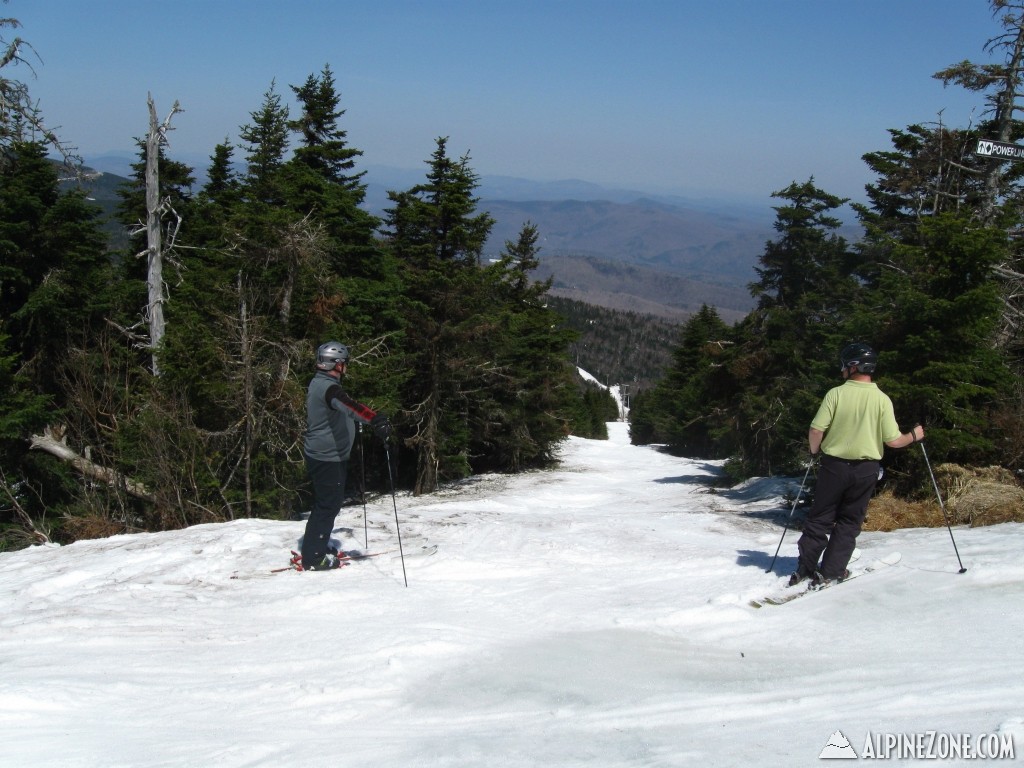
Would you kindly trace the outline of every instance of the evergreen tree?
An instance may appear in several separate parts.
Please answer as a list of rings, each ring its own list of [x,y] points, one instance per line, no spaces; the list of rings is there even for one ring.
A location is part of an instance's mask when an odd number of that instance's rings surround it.
[[[344,114],[330,68],[325,67],[319,76],[311,75],[301,87],[291,86],[299,101],[301,117],[288,123],[300,143],[284,171],[289,191],[289,204],[299,216],[314,218],[325,235],[325,259],[331,275],[328,280],[305,281],[296,286],[300,302],[312,309],[305,315],[306,329],[296,328],[296,335],[342,336],[352,343],[394,334],[400,325],[393,299],[398,287],[395,281],[395,266],[378,245],[377,232],[381,222],[362,208],[366,190],[363,171],[355,172],[355,161],[363,152],[348,145],[345,132],[337,123]]]
[[[733,345],[733,334],[714,308],[704,305],[681,329],[678,344],[673,353],[672,363],[663,380],[652,390],[637,398],[630,414],[631,440],[634,444],[664,443],[676,454],[706,458],[726,458],[736,445],[723,438],[732,432],[731,406],[734,401],[735,387],[723,366]]]
[[[43,392],[57,396],[60,389],[54,379],[55,363],[65,359],[68,346],[81,342],[90,328],[95,328],[106,307],[104,303],[110,270],[105,248],[105,239],[98,225],[98,210],[88,204],[82,192],[59,193],[57,166],[45,157],[46,147],[40,143],[16,143],[0,178],[0,321],[20,359],[19,366],[30,368],[35,385]]]
[[[290,86],[300,103],[301,113],[299,118],[289,122],[289,128],[299,134],[300,145],[295,152],[294,159],[299,164],[304,165],[328,182],[339,185],[356,194],[357,203],[362,201],[366,189],[362,180],[366,171],[354,172],[356,158],[362,155],[361,151],[349,146],[346,140],[347,132],[339,128],[339,120],[346,112],[340,108],[340,96],[336,90],[333,74],[329,66],[325,66],[319,76],[310,75],[302,86]]]
[[[837,232],[841,222],[831,214],[846,201],[817,189],[812,181],[793,185],[773,195],[789,203],[776,207],[778,239],[767,244],[757,269],[760,281],[751,285],[751,294],[759,299],[757,308],[737,327],[737,343],[728,366],[737,394],[734,425],[741,451],[737,459],[742,473],[767,474],[799,464],[806,450],[806,429],[820,395],[820,383],[832,369],[832,349],[838,349],[842,338],[843,309],[860,289],[852,274],[854,262],[846,241]]]
[[[233,162],[235,147],[226,142],[217,145],[211,158],[207,173],[207,181],[200,193],[200,198],[203,203],[208,203],[221,210],[229,210],[240,201],[240,180],[233,166]]]
[[[227,328],[233,328],[238,306],[236,287],[241,263],[236,218],[242,215],[242,181],[232,164],[234,148],[226,143],[215,147],[207,174],[208,180],[183,212],[185,219],[179,239],[183,246],[178,257],[181,278],[175,282],[167,303],[168,330],[161,356],[165,388],[183,397],[197,424],[209,432],[221,432],[232,421],[233,412],[223,404],[234,396],[227,385],[224,362]]]
[[[578,411],[573,415],[572,424],[572,433],[580,438],[608,440],[607,422],[617,421],[620,415],[615,401],[608,389],[592,381],[584,381],[580,384],[582,395],[582,404]]]
[[[285,162],[288,145],[288,126],[289,108],[283,104],[273,82],[264,95],[260,108],[250,114],[252,122],[241,127],[239,135],[245,145],[247,166],[244,188],[249,200],[270,205],[282,204],[284,192],[279,187],[278,174]]]
[[[473,194],[478,182],[465,157],[456,162],[447,155],[447,138],[439,138],[429,166],[426,182],[402,193],[388,193],[395,206],[387,212],[391,248],[402,267],[404,286],[405,363],[409,374],[402,397],[411,436],[406,441],[416,454],[415,493],[432,492],[443,479],[463,477],[470,472],[469,392],[479,387],[479,375],[492,364],[476,352],[491,327],[487,320],[487,298],[481,289],[480,256],[493,221],[487,213],[476,213],[477,200]]]
[[[298,143],[293,157],[284,168],[283,179],[289,191],[288,207],[304,219],[315,223],[322,236],[323,254],[315,269],[299,270],[295,287],[295,305],[291,333],[307,340],[312,347],[330,338],[343,339],[352,353],[346,384],[363,400],[392,415],[397,430],[402,433],[401,414],[394,415],[400,401],[399,393],[407,374],[403,369],[400,347],[402,321],[398,297],[401,292],[396,261],[377,241],[381,221],[361,207],[366,197],[365,171],[356,171],[356,162],[363,152],[351,146],[339,121],[345,114],[330,66],[325,66],[318,75],[310,75],[301,86],[290,86],[298,101],[299,117],[288,124]],[[369,483],[387,487],[386,464],[379,441],[365,440],[362,445],[367,454],[363,463],[369,466]]]
[[[470,414],[473,421],[471,455],[477,458],[472,463],[474,471],[513,471],[549,464],[554,458],[553,449],[570,431],[569,415],[579,407],[579,391],[574,383],[575,375],[565,352],[575,334],[561,329],[555,312],[547,307],[545,298],[553,280],[534,281],[532,275],[539,265],[536,227],[529,223],[524,226],[515,242],[507,241],[502,258],[486,268],[483,280],[493,284],[494,308],[499,315],[492,334],[485,340],[484,353],[494,363],[481,397],[475,398]]]
[[[11,340],[0,323],[0,552],[48,541],[53,534],[52,524],[46,520],[48,504],[69,496],[73,489],[58,489],[54,479],[60,469],[50,460],[33,456],[26,451],[26,437],[42,429],[54,415],[51,397],[38,392],[30,378],[19,369],[20,355],[10,352]]]
[[[64,375],[79,351],[102,324],[106,312],[111,272],[96,208],[89,205],[81,191],[60,194],[56,165],[45,157],[46,147],[40,143],[13,143],[0,173],[0,434],[0,526],[21,530],[74,500],[81,489],[65,466],[51,457],[28,453],[28,438],[51,426],[62,434],[68,420],[75,418],[79,405],[66,387]],[[81,451],[84,445],[69,434],[69,443]]]
[[[852,204],[866,233],[866,244],[912,239],[919,222],[924,218],[946,212],[971,214],[982,194],[981,163],[972,153],[979,136],[978,132],[914,124],[902,130],[890,129],[891,149],[868,153],[863,156],[865,162],[876,175],[876,180],[865,186],[868,204]],[[880,267],[878,258],[862,245],[856,250],[860,253],[858,275],[871,286],[875,277],[872,272]]]
[[[880,353],[879,373],[896,406],[896,413],[911,427],[916,419],[927,426],[929,440],[948,460],[971,464],[998,461],[990,423],[993,411],[1011,395],[1013,380],[1003,355],[992,345],[1000,315],[999,287],[991,267],[1003,257],[1006,246],[1005,234],[996,228],[985,227],[962,216],[946,213],[921,220],[913,242],[893,243],[887,254],[887,269],[878,270],[877,287],[851,310],[851,327],[862,331]],[[892,457],[908,474],[907,457]],[[917,466],[916,483],[924,481]]]

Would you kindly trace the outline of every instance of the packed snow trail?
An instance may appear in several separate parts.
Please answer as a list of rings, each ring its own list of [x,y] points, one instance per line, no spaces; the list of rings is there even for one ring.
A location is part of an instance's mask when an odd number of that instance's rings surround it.
[[[1009,733],[1024,748],[1024,662],[1021,657],[1024,525],[956,530],[967,573],[961,576],[945,529],[862,535],[858,543],[865,561],[899,550],[900,564],[779,609],[752,609],[748,602],[776,590],[796,565],[795,537],[787,537],[772,575],[765,573],[789,510],[783,496],[800,478],[764,480],[713,491],[721,467],[629,445],[626,425],[614,423],[609,441],[568,440],[560,470],[474,479],[433,496],[397,498],[405,550],[437,546],[436,555],[407,560],[409,588],[404,588],[398,556],[372,558],[329,573],[278,573],[302,532],[302,523],[247,520],[0,554],[0,764],[38,768],[365,765],[381,768],[513,766],[811,766],[838,730],[858,753],[870,733]],[[390,496],[368,506],[371,551],[395,547],[394,515]],[[336,533],[346,549],[363,548],[362,507],[342,509]]]

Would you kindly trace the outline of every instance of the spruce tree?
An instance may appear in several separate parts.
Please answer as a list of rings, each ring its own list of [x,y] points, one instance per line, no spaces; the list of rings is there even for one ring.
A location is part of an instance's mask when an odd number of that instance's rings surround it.
[[[485,268],[484,281],[492,283],[493,309],[497,316],[492,331],[484,341],[483,353],[493,364],[486,386],[474,400],[470,413],[474,424],[471,451],[474,471],[514,471],[546,465],[553,461],[555,448],[571,429],[570,415],[582,405],[574,371],[568,360],[567,348],[575,333],[561,329],[557,314],[546,306],[546,297],[553,280],[536,281],[532,275],[539,265],[538,232],[536,226],[526,223],[515,241],[507,241],[501,259]]]
[[[767,244],[756,271],[761,279],[750,287],[759,304],[737,327],[737,342],[728,366],[737,394],[733,425],[741,451],[736,458],[742,473],[767,474],[799,464],[806,450],[806,430],[833,359],[832,351],[840,345],[844,307],[860,289],[852,274],[854,263],[848,244],[838,232],[841,223],[832,213],[847,201],[818,189],[811,180],[802,184],[794,183],[774,196],[787,202],[776,207],[778,239]]]
[[[57,166],[45,157],[46,146],[34,143],[16,143],[0,178],[0,322],[9,335],[12,348],[20,357],[19,366],[30,370],[39,390],[55,396],[60,394],[54,375],[58,363],[67,358],[67,348],[78,344],[102,321],[110,276],[110,266],[105,247],[106,239],[99,227],[99,209],[89,205],[81,191],[59,192]]]
[[[97,208],[88,204],[82,191],[60,192],[56,164],[45,157],[46,145],[34,142],[16,142],[8,149],[7,162],[0,169],[0,402],[0,529],[10,529],[12,541],[21,541],[19,533],[27,529],[48,530],[56,540],[64,537],[58,529],[61,512],[71,510],[85,489],[68,466],[49,456],[28,451],[29,438],[51,427],[81,453],[87,445],[77,427],[84,405],[67,386],[69,376],[77,375],[76,367],[107,314],[111,270]],[[0,547],[5,546],[7,534],[0,531]]]
[[[994,440],[999,434],[989,428],[993,412],[1011,396],[1013,380],[1005,357],[994,344],[1001,306],[998,283],[991,267],[1005,256],[1006,240],[1003,231],[948,212],[921,220],[913,241],[891,244],[886,253],[887,268],[878,271],[876,288],[851,310],[851,326],[863,332],[880,353],[879,375],[907,429],[917,421],[925,424],[936,451],[950,460],[968,464],[999,461]]]
[[[388,193],[395,206],[388,211],[389,246],[402,267],[405,365],[409,375],[402,396],[410,437],[405,440],[415,453],[415,493],[432,492],[442,480],[466,476],[470,471],[469,392],[480,387],[480,374],[491,363],[476,353],[490,326],[481,319],[488,302],[482,291],[479,265],[484,244],[494,220],[487,213],[477,213],[474,191],[478,183],[466,156],[457,161],[447,156],[447,138],[438,138],[425,183],[401,193]]]
[[[357,202],[361,202],[365,192],[364,171],[355,172],[355,161],[363,153],[347,143],[347,132],[340,127],[339,121],[346,111],[340,108],[340,95],[336,90],[334,77],[330,67],[325,65],[319,76],[310,75],[302,86],[290,86],[299,102],[300,117],[289,122],[288,127],[299,136],[299,145],[295,151],[294,158],[297,163],[306,166],[326,181],[340,185],[357,196]]]
[[[278,173],[286,161],[286,153],[289,145],[288,138],[289,132],[288,127],[289,109],[282,101],[272,81],[270,88],[264,93],[261,106],[250,114],[252,122],[241,127],[239,134],[246,151],[246,168],[244,188],[249,201],[273,205],[282,204],[284,192],[279,188]]]
[[[672,358],[672,364],[662,380],[651,390],[638,397],[631,412],[631,441],[635,444],[665,443],[674,453],[693,457],[712,458],[727,458],[737,442],[730,440],[732,420],[730,409],[735,400],[736,385],[725,372],[723,366],[733,346],[733,333],[713,307],[704,306],[683,325]]]

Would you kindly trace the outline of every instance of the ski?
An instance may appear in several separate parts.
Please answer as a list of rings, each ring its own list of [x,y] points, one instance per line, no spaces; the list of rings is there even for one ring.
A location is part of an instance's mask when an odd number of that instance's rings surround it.
[[[839,584],[845,583],[864,575],[875,572],[884,568],[895,565],[901,561],[901,553],[895,552],[873,561],[862,568],[851,572],[849,576],[841,581],[830,582],[818,588],[805,587],[804,589],[789,588],[790,592],[779,595],[771,595],[759,600],[750,600],[751,607],[758,608],[769,605],[775,606],[783,605],[801,597],[823,591]]]
[[[337,558],[340,562],[339,568],[349,565],[352,561],[358,561],[386,555],[399,553],[399,549],[389,549],[376,552],[363,552],[356,550],[338,552]],[[278,573],[292,570],[301,571],[301,554],[293,550],[291,562],[288,566],[272,569],[270,573]],[[425,556],[434,554],[438,549],[437,545],[429,545],[405,553],[407,557]]]
[[[371,553],[362,553],[358,551],[343,552],[339,554],[339,559],[344,560],[359,560],[391,554],[397,556],[401,555],[401,550],[397,548],[390,549]],[[435,545],[424,545],[417,548],[407,549],[403,552],[405,557],[422,557],[431,555],[437,552],[439,546]]]
[[[365,553],[357,551],[341,552],[336,556],[340,562],[339,568],[346,566],[353,561],[367,559],[387,554],[391,550],[384,552]],[[302,571],[301,562],[301,555],[293,550],[291,553],[292,557],[289,565],[279,568],[271,569],[270,573],[278,573],[291,570]]]
[[[423,557],[432,555],[438,551],[438,545],[424,545],[420,547],[404,550],[404,556],[408,558]],[[373,557],[387,554],[391,554],[396,558],[402,555],[403,551],[397,548],[386,550],[367,555],[357,555],[351,559],[361,559],[364,557]]]
[[[362,552],[357,550],[343,551],[337,555],[340,562],[339,567],[344,567],[354,562],[391,554],[395,560],[401,555],[399,548],[395,548],[373,552]],[[289,571],[302,572],[300,554],[292,549],[290,563],[286,566],[271,569],[266,573],[275,574]],[[425,545],[406,551],[403,555],[408,558],[424,557],[435,554],[438,550],[438,545]],[[230,579],[240,579],[253,578],[253,575],[244,575],[240,573],[230,575]]]

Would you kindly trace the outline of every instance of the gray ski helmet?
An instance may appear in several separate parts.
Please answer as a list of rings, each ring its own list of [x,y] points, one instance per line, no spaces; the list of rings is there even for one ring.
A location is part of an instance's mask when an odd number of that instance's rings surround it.
[[[335,341],[331,341],[321,345],[317,351],[316,367],[321,370],[329,371],[334,369],[338,363],[347,363],[350,357],[348,348],[344,344]]]
[[[862,342],[858,342],[847,345],[840,353],[841,369],[846,370],[856,364],[858,373],[869,374],[874,373],[877,363],[877,353],[868,345]]]

